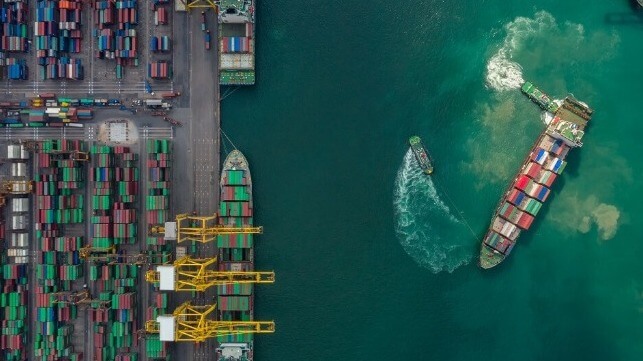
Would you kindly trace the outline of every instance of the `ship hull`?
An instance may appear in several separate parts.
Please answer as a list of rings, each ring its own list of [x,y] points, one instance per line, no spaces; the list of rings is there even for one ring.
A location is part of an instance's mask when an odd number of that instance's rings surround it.
[[[524,93],[544,110],[555,112],[553,120],[537,139],[508,188],[503,195],[492,217],[491,223],[482,241],[479,260],[479,266],[484,269],[490,269],[502,263],[511,252],[521,234],[529,230],[535,218],[550,195],[552,186],[565,168],[567,155],[571,149],[582,146],[581,140],[584,134],[584,130],[593,112],[586,104],[578,101],[569,95],[560,106],[530,83],[525,83],[522,89]]]
[[[253,193],[252,180],[248,162],[244,155],[238,150],[233,150],[226,158],[223,163],[220,182],[221,186],[221,200],[218,219],[220,224],[237,227],[253,226]],[[217,235],[218,261],[218,267],[220,271],[254,271],[254,234],[249,234]],[[219,320],[231,320],[248,321],[254,319],[254,286],[250,284],[230,284],[217,287],[217,311]],[[253,343],[254,339],[252,334],[218,337],[217,360],[225,361],[236,360],[225,355],[235,355],[242,354],[244,360],[253,360]]]

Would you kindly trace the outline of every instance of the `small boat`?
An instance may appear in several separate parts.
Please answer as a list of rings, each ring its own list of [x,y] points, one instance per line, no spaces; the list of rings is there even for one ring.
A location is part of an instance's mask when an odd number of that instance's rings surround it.
[[[433,173],[433,163],[424,146],[422,143],[421,138],[417,136],[413,136],[409,139],[409,143],[414,153],[420,167],[424,173],[429,175]]]

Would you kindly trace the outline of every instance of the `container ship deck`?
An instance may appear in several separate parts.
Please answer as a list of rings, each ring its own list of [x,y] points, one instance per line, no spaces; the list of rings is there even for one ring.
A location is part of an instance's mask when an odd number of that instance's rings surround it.
[[[581,147],[585,129],[594,111],[586,105],[569,95],[560,105],[527,81],[522,88],[522,92],[546,111],[553,113],[552,120],[540,135],[496,208],[489,227],[481,246],[479,265],[484,269],[489,269],[501,263],[511,252],[520,234],[530,228],[539,211],[550,195],[550,190],[557,177],[561,175],[566,165],[565,159],[572,148]]]
[[[219,3],[219,13],[218,17],[219,31],[219,79],[220,85],[251,85],[255,84],[255,9],[254,0],[221,0]]]
[[[248,163],[244,155],[239,150],[233,150],[225,159],[220,181],[221,189],[221,200],[219,214],[219,224],[238,227],[253,225],[253,211],[252,182]],[[227,234],[217,236],[219,271],[254,271],[253,234]],[[219,320],[232,321],[230,320],[249,321],[254,319],[254,289],[253,284],[238,284],[219,285],[217,289],[218,298],[217,302]],[[253,359],[253,334],[248,334],[218,337],[217,360],[224,361],[249,361]]]

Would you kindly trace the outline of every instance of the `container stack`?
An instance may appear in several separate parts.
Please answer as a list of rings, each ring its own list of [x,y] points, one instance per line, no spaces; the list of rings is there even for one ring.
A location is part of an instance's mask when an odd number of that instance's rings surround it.
[[[94,5],[95,11],[95,26],[94,35],[97,39],[98,49],[96,53],[96,58],[103,59],[116,59],[116,74],[117,78],[122,78],[123,74],[123,67],[129,65],[138,65],[138,58],[137,33],[135,28],[138,23],[138,0],[123,0],[119,1],[105,0],[96,0]]]
[[[34,215],[36,224],[35,231],[37,245],[35,276],[37,281],[34,300],[35,316],[34,356],[36,360],[68,359],[73,360],[81,360],[83,356],[82,352],[75,352],[72,345],[73,333],[73,322],[78,316],[77,305],[63,302],[55,302],[57,292],[70,292],[79,288],[77,282],[83,275],[83,264],[79,255],[79,250],[83,244],[83,237],[72,233],[66,226],[83,223],[84,219],[84,204],[83,200],[84,174],[82,162],[70,158],[70,153],[84,151],[84,143],[77,140],[45,140],[37,143],[35,157],[35,197],[37,209]]]
[[[145,345],[146,355],[149,360],[169,360],[168,349],[168,342],[160,342],[159,335],[155,334],[146,336]],[[145,320],[156,320],[157,316],[168,314],[168,293],[153,292],[151,295],[153,305],[147,308],[146,316]]]
[[[164,61],[159,61],[155,62],[148,63],[148,77],[156,79],[167,79],[171,77],[171,68],[169,63]]]
[[[28,52],[28,1],[2,1],[0,5],[0,54],[7,52]]]
[[[14,257],[9,256],[9,250],[5,246],[23,248],[23,244],[19,242],[7,242],[5,231],[4,206],[0,206],[0,286],[3,290],[0,294],[0,359],[10,361],[20,361],[27,360],[27,355],[26,345],[28,337],[27,318],[28,267],[26,262],[14,263]],[[13,155],[20,155],[20,150],[16,152],[10,150],[8,159],[11,159]],[[21,160],[22,156],[12,158]]]
[[[219,223],[223,225],[240,227],[253,225],[253,206],[251,194],[251,184],[249,176],[243,168],[236,170],[225,170],[222,175],[221,188],[221,199],[219,213]],[[248,234],[217,235],[217,246],[219,250],[218,259],[218,270],[223,271],[253,271],[253,234]],[[233,320],[248,321],[252,320],[253,300],[253,284],[230,284],[217,287],[217,312],[219,320],[229,321]],[[218,337],[218,342],[252,342],[253,338],[251,334]]]
[[[28,80],[28,68],[24,59],[22,60],[10,57],[8,58],[3,58],[4,54],[0,52],[0,79],[19,80]]]
[[[90,179],[93,183],[92,188],[92,197],[91,201],[93,213],[91,218],[92,228],[92,236],[91,247],[106,248],[112,247],[114,243],[112,231],[113,225],[111,214],[113,207],[113,181],[114,177],[113,172],[114,163],[113,156],[113,148],[106,146],[92,145],[91,150],[90,162],[91,168],[90,175]]]
[[[89,278],[97,292],[101,301],[110,301],[110,309],[90,309],[90,318],[92,322],[93,338],[93,359],[102,361],[119,360],[136,360],[138,356],[136,352],[138,345],[135,333],[139,327],[136,322],[135,305],[138,271],[138,267],[134,265],[122,264],[104,264],[100,265],[91,265]]]
[[[171,161],[172,145],[169,140],[148,140],[146,145],[147,157],[146,167],[148,174],[148,193],[146,196],[146,212],[147,222],[149,226],[164,226],[165,222],[169,220],[168,216],[169,202],[169,193],[171,178]],[[147,244],[149,248],[165,245],[164,237],[147,237]]]
[[[139,174],[139,170],[137,166],[138,160],[138,154],[132,153],[128,147],[118,146],[114,148],[114,157],[116,168],[114,168],[114,173],[115,203],[112,211],[114,244],[131,244],[136,243],[137,237],[137,221],[135,205],[137,201]]]
[[[80,53],[81,49],[81,12],[82,4],[81,0],[54,1],[50,0],[38,0],[36,11],[36,20],[34,24],[34,41],[36,48],[39,76],[41,80],[52,79],[72,79],[77,80],[83,78],[83,67],[80,59],[73,59],[61,54]]]
[[[153,52],[166,52],[170,51],[170,40],[169,36],[165,35],[163,36],[152,36],[150,39],[150,50]]]

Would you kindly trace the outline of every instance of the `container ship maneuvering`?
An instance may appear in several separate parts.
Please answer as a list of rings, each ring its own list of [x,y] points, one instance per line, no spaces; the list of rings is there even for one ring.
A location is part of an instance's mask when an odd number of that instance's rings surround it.
[[[253,225],[253,213],[252,182],[248,163],[244,155],[239,150],[233,150],[225,159],[220,181],[221,187],[221,198],[219,213],[219,224],[237,227],[249,226]],[[217,290],[218,319],[224,321],[251,321],[254,317],[254,289],[252,283],[236,283],[219,286]],[[219,271],[254,271],[253,234],[225,234],[217,236]],[[218,337],[217,360],[222,361],[253,361],[253,333]]]
[[[547,118],[552,119],[538,138],[509,187],[503,196],[492,218],[490,226],[482,242],[479,263],[483,269],[489,269],[501,263],[511,252],[521,232],[528,230],[543,204],[549,196],[551,187],[555,180],[562,172],[566,165],[565,159],[570,149],[581,147],[585,128],[593,113],[588,105],[575,99],[570,94],[562,102],[554,100],[530,83],[525,81],[521,89],[523,93],[548,113]]]

